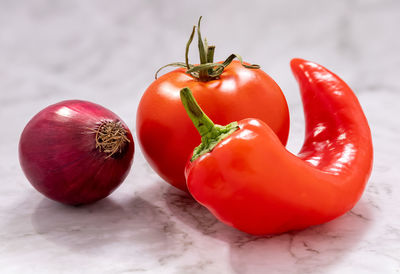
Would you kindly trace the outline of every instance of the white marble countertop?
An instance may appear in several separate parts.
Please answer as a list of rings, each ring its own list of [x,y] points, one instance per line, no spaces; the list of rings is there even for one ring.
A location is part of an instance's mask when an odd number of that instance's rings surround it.
[[[0,273],[288,273],[400,273],[400,121],[400,37],[397,32],[400,25],[400,2],[395,0],[339,1],[245,1],[183,1],[105,1],[51,0],[13,1],[2,0],[0,4],[0,156]],[[137,146],[132,170],[124,183],[110,197],[92,205],[75,208],[61,205],[45,198],[31,187],[20,169],[17,152],[17,146],[22,129],[32,116],[47,105],[66,99],[84,99],[104,105],[118,114],[134,129],[136,108],[141,95],[153,79],[153,73],[160,66],[173,61],[182,61],[187,38],[199,15],[204,15],[202,33],[217,45],[216,56],[221,60],[233,52],[239,53],[248,61],[260,64],[280,85],[288,100],[291,117],[291,127],[288,149],[297,152],[303,142],[304,122],[298,89],[288,64],[292,57],[300,57],[321,63],[341,76],[355,90],[372,128],[375,152],[374,168],[365,193],[353,210],[332,222],[304,230],[271,237],[253,237],[237,231],[222,224],[189,197],[163,182],[149,167]],[[192,58],[197,58],[192,49]]]

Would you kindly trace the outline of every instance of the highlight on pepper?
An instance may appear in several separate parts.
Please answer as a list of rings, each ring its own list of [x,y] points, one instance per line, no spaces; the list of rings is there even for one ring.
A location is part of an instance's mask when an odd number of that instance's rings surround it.
[[[224,126],[214,125],[197,104],[189,89],[185,88],[181,90],[181,100],[188,114],[201,136],[202,143],[194,150],[192,158],[186,163],[185,174],[188,190],[196,200],[207,208],[221,221],[242,231],[257,235],[282,233],[324,223],[341,216],[352,208],[361,197],[372,169],[373,151],[371,135],[368,123],[361,107],[354,93],[344,81],[324,67],[315,63],[300,59],[292,59],[291,64],[292,70],[299,84],[305,114],[306,128],[306,135],[303,146],[297,156],[288,151],[268,125],[258,119],[247,118]]]

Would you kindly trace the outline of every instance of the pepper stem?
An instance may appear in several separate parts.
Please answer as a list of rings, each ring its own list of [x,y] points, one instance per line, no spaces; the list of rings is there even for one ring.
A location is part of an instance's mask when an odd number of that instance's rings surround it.
[[[213,150],[216,145],[221,141],[227,137],[239,128],[237,122],[233,122],[225,126],[218,125],[213,123],[211,119],[205,114],[196,101],[190,89],[188,88],[183,88],[180,92],[181,101],[189,117],[192,121],[194,125],[199,133],[202,141],[200,145],[194,149],[193,154],[191,161],[193,161],[202,155]]]
[[[188,88],[183,88],[180,92],[181,101],[189,117],[198,131],[202,138],[204,136],[213,129],[215,125],[212,121],[202,110],[196,101],[190,89]]]

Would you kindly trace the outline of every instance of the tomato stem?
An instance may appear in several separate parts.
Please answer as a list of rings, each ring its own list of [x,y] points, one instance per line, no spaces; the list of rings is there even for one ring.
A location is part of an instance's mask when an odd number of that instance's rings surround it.
[[[198,21],[197,29],[198,39],[198,45],[199,51],[200,63],[202,64],[206,64],[207,62],[207,47],[205,47],[203,42],[200,29],[200,25],[202,17],[201,15]],[[205,43],[207,44],[207,42],[205,39]]]
[[[209,63],[213,63],[214,58],[215,46],[208,46],[207,55],[207,62]]]
[[[215,46],[208,46],[207,49],[207,62],[209,63],[213,63],[214,58]],[[211,75],[213,73],[213,69],[211,67],[206,74]]]
[[[261,67],[255,64],[249,65],[244,64],[240,55],[236,54],[232,54],[222,63],[214,63],[214,58],[215,46],[209,46],[206,39],[203,41],[200,29],[200,26],[202,17],[200,16],[197,26],[198,46],[200,60],[200,64],[196,65],[190,64],[188,56],[191,43],[192,43],[196,30],[196,26],[193,26],[192,32],[186,45],[185,54],[185,62],[176,62],[165,65],[158,69],[155,74],[156,80],[159,72],[163,69],[170,66],[177,67],[186,68],[186,73],[204,82],[216,79],[218,79],[223,72],[226,67],[236,58],[238,59],[245,68],[254,69],[258,69]]]
[[[196,29],[196,26],[193,26],[193,29],[188,41],[186,45],[185,56],[186,69],[187,67],[188,71],[191,67],[189,63],[189,59],[188,56],[191,43],[193,40]]]
[[[239,128],[237,122],[233,122],[225,126],[214,124],[212,120],[205,114],[196,101],[190,89],[188,88],[183,88],[180,92],[181,101],[188,115],[191,120],[201,136],[202,141],[200,145],[194,149],[193,155],[190,161],[193,161],[203,154],[211,151],[217,144]]]

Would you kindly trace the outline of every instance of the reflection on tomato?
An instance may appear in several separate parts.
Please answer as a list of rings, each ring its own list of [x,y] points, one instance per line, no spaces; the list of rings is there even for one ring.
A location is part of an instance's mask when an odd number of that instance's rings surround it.
[[[232,61],[224,70],[217,80],[202,81],[185,72],[184,68],[179,68],[160,77],[151,84],[145,92],[138,107],[136,124],[139,143],[144,155],[154,170],[165,180],[172,185],[182,190],[187,191],[184,174],[185,163],[193,150],[201,141],[200,137],[184,109],[180,100],[180,90],[185,87],[190,88],[199,105],[215,123],[223,125],[249,117],[259,119],[267,123],[285,146],[289,129],[289,114],[286,100],[281,90],[274,80],[260,69],[251,69],[244,67],[239,61]]]

